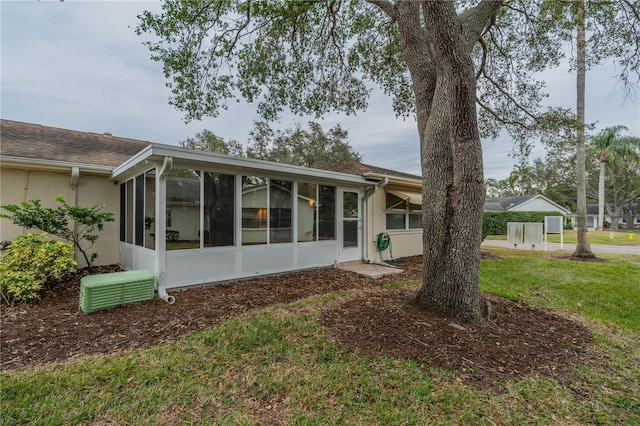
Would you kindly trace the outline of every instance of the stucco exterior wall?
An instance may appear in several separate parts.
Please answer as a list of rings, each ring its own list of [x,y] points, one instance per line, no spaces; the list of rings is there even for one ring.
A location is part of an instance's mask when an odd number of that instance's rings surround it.
[[[107,176],[98,176],[80,173],[75,192],[71,187],[71,170],[50,171],[44,170],[27,170],[4,165],[0,170],[0,205],[13,204],[18,204],[25,200],[40,199],[43,207],[57,207],[55,196],[62,195],[69,204],[74,204],[84,207],[106,204],[104,211],[112,212],[116,216],[116,221],[105,224],[104,230],[100,234],[99,239],[89,251],[89,253],[97,252],[96,266],[117,263],[118,259],[119,235],[118,220],[119,188],[111,182]],[[22,233],[40,232],[37,230],[26,230],[12,223],[7,219],[0,219],[0,240],[12,240]],[[81,254],[75,253],[80,268],[86,266]]]
[[[422,230],[386,230],[386,194],[384,189],[380,189],[369,198],[367,205],[367,241],[365,241],[368,260],[374,262],[378,262],[380,258],[376,248],[375,241],[378,234],[382,232],[387,232],[391,239],[391,244],[393,256],[397,258],[419,255],[423,254],[422,239]],[[387,259],[389,255],[388,250],[383,253],[384,258]]]

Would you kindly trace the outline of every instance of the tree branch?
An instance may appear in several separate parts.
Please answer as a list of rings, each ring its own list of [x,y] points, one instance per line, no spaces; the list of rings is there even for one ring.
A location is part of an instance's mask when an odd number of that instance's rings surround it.
[[[498,91],[508,98],[508,100],[514,104],[514,105],[537,123],[538,123],[539,119],[534,115],[528,111],[528,109],[523,106],[505,90],[494,80],[485,72],[483,72],[483,76],[496,87]]]
[[[459,20],[463,27],[467,52],[471,52],[478,40],[494,20],[497,11],[502,7],[504,2],[501,0],[483,0],[476,6],[466,10],[459,15]]]
[[[387,0],[366,0],[367,2],[376,6],[389,16],[394,22],[397,18],[397,10],[394,4],[393,4]]]
[[[476,102],[480,107],[491,115],[498,121],[504,124],[512,125],[516,125],[521,127],[527,130],[533,130],[533,128],[525,123],[526,122],[511,120],[505,120],[503,116],[498,113],[485,104],[478,98],[476,98]]]
[[[483,73],[484,73],[487,60],[488,50],[486,43],[483,38],[484,37],[480,37],[479,40],[482,49],[482,53],[481,62],[478,69],[476,73],[476,80],[478,80]]]
[[[249,25],[251,18],[250,14],[251,4],[251,0],[247,0],[245,20],[237,29],[234,38],[229,47],[227,51],[227,56],[229,57],[233,51],[238,41],[241,36],[241,32]]]
[[[634,6],[630,1],[626,0],[621,0],[622,2],[623,3],[628,6],[628,7],[634,15],[636,19],[636,20],[640,21],[640,13]]]

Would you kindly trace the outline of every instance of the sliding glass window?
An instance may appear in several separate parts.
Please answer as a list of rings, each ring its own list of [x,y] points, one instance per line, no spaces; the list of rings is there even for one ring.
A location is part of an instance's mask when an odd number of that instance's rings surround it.
[[[204,186],[204,222],[203,247],[232,246],[235,241],[234,235],[235,229],[234,225],[235,207],[235,176],[209,172],[203,172]]]
[[[297,200],[298,204],[297,218],[298,234],[298,242],[317,241],[317,201],[318,197],[317,192],[318,185],[311,183],[300,182],[298,185],[298,196]]]
[[[246,245],[267,244],[268,217],[267,190],[267,179],[254,176],[242,176],[242,244]]]
[[[155,168],[145,173],[145,201],[144,224],[145,233],[144,242],[144,247],[151,249],[155,249],[155,217],[156,219],[155,206],[156,201],[155,198],[156,194],[155,187],[156,178],[155,177]]]
[[[270,207],[269,212],[269,243],[287,243],[292,242],[292,189],[293,185],[291,181],[273,180],[269,179],[269,203]]]
[[[336,240],[336,187],[319,185],[318,192],[319,196],[318,215],[319,219],[318,234],[318,240]]]
[[[166,244],[167,250],[200,248],[200,182],[199,171],[188,169],[172,169],[167,179],[166,193],[167,215]]]

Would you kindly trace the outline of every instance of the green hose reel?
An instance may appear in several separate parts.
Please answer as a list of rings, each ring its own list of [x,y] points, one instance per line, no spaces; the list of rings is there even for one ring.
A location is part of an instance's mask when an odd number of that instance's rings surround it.
[[[391,267],[396,267],[404,265],[400,263],[393,257],[392,250],[391,238],[388,233],[385,232],[377,234],[375,244],[377,250],[380,258],[381,263]],[[389,259],[384,259],[383,252],[387,250],[388,248],[389,254]]]

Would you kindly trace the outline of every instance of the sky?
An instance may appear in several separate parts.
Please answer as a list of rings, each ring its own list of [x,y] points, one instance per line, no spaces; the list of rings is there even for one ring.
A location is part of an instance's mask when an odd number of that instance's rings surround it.
[[[160,3],[156,1],[48,1],[34,2],[1,0],[0,5],[1,28],[0,73],[0,118],[95,133],[110,132],[116,136],[174,145],[206,129],[226,139],[234,139],[245,144],[257,116],[255,104],[235,103],[217,117],[184,123],[184,114],[168,104],[170,93],[166,86],[161,64],[150,59],[149,50],[141,43],[146,39],[134,33],[138,15],[144,10],[160,11]],[[380,167],[420,175],[419,143],[414,119],[396,118],[391,106],[391,99],[380,93],[374,93],[366,111],[353,116],[329,114],[321,122],[325,131],[338,124],[349,131],[349,143],[363,158],[363,162]],[[628,135],[640,136],[640,104],[637,96],[628,98],[617,82],[614,65],[605,64],[589,71],[587,75],[586,122],[597,122],[595,132],[612,125],[626,125],[629,129]],[[506,136],[493,140],[483,140],[485,178],[505,179],[516,161],[509,156],[513,144]],[[565,66],[543,74],[550,94],[548,105],[575,108],[575,77]],[[299,117],[285,114],[274,127],[283,129],[292,128],[299,122],[304,127],[311,117]],[[531,158],[544,157],[544,149],[537,145]]]

